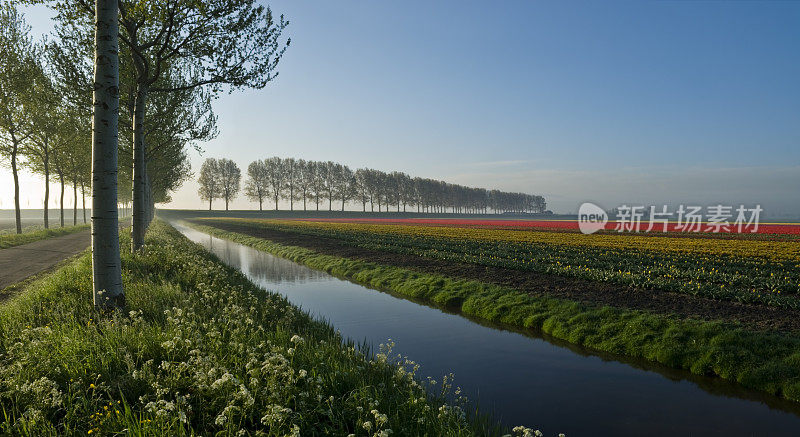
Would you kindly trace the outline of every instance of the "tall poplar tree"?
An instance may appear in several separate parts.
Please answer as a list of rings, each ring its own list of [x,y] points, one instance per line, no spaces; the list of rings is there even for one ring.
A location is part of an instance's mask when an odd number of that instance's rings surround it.
[[[93,86],[92,149],[92,251],[94,302],[96,306],[104,309],[125,307],[125,298],[121,277],[117,191],[117,168],[119,100],[118,18],[118,9],[117,0],[95,0],[95,48]]]

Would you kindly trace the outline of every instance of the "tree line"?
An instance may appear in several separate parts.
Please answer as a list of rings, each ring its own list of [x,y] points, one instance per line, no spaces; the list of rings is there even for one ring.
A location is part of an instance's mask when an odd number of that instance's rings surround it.
[[[14,201],[17,233],[21,232],[19,197],[19,171],[24,168],[42,176],[45,180],[43,221],[45,228],[49,228],[50,181],[60,184],[60,226],[65,226],[64,201],[65,192],[70,186],[73,191],[73,224],[77,224],[78,199],[82,198],[85,212],[85,195],[90,184],[90,167],[86,165],[91,153],[88,141],[89,129],[81,129],[81,122],[88,124],[86,112],[67,102],[68,89],[72,84],[62,75],[63,47],[55,43],[35,42],[29,35],[29,28],[15,8],[6,3],[0,10],[0,154],[11,168],[14,182]]]
[[[145,231],[153,216],[155,203],[169,201],[170,192],[192,175],[186,150],[216,136],[216,118],[210,104],[219,93],[244,88],[263,88],[277,76],[277,66],[290,41],[281,36],[288,23],[254,0],[172,0],[154,1],[132,0],[5,0],[0,6],[0,160],[11,168],[14,181],[17,232],[21,232],[18,171],[25,168],[41,175],[45,181],[44,222],[49,227],[48,205],[51,181],[73,189],[75,197],[90,190],[92,203],[92,244],[95,303],[101,306],[125,306],[120,274],[118,206],[130,202],[132,211],[131,250],[135,253],[143,244]],[[55,12],[53,33],[36,42],[18,9],[17,4],[46,4]]]
[[[353,170],[346,165],[329,161],[309,161],[301,159],[272,157],[250,163],[247,169],[247,179],[244,185],[244,194],[250,200],[259,204],[259,210],[263,210],[265,202],[272,202],[276,211],[280,201],[288,201],[290,210],[295,210],[295,203],[302,203],[302,210],[326,208],[344,210],[347,203],[359,204],[366,213],[368,203],[370,211],[407,211],[410,206],[418,212],[451,213],[543,213],[546,209],[546,202],[543,196],[470,187],[427,178],[412,177],[402,172],[387,172],[365,168]],[[241,182],[241,171],[233,160],[208,158],[202,165],[198,179],[200,199],[207,201],[210,211],[214,199],[223,199],[227,211],[230,203],[239,193]]]

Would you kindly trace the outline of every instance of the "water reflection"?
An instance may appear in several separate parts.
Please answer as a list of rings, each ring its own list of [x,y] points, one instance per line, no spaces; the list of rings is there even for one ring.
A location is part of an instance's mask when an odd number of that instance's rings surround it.
[[[203,244],[224,262],[229,265],[238,267],[245,275],[258,281],[276,285],[288,283],[304,283],[312,281],[334,280],[327,273],[311,269],[304,266],[279,257],[275,257],[263,252],[255,251],[247,246],[239,245],[232,246],[228,242],[208,236],[207,243]]]
[[[480,400],[482,407],[495,410],[501,420],[510,425],[525,424],[538,427],[548,435],[564,432],[570,437],[588,435],[798,435],[800,416],[796,404],[744,389],[716,378],[707,378],[647,363],[631,361],[620,362],[619,357],[592,353],[575,346],[494,325],[489,325],[363,287],[241,245],[218,239],[188,228],[177,226],[189,238],[202,244],[228,264],[240,269],[259,285],[279,292],[314,315],[325,318],[347,337],[376,345],[390,338],[397,342],[397,351],[421,363],[421,374],[440,380],[442,375],[452,372],[469,397]]]

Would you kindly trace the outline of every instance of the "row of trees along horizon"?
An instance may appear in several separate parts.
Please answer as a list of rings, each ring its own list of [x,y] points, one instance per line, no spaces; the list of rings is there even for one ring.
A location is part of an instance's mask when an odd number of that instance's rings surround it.
[[[120,260],[118,207],[129,202],[132,210],[131,251],[136,253],[143,244],[145,231],[152,219],[155,203],[168,201],[171,192],[192,175],[186,150],[216,137],[217,131],[212,102],[221,92],[249,88],[261,89],[276,78],[278,64],[291,41],[282,35],[289,23],[254,0],[209,1],[77,0],[4,0],[0,6],[0,160],[12,169],[17,232],[21,233],[18,171],[23,167],[44,177],[44,220],[48,227],[49,182],[72,187],[75,197],[91,188],[91,211],[94,303],[101,308],[124,307]],[[37,42],[17,7],[23,4],[45,4],[56,13],[51,33]]]
[[[302,159],[274,157],[251,162],[247,169],[247,177],[244,187],[244,194],[251,201],[258,202],[260,212],[266,200],[274,201],[274,209],[278,210],[280,200],[288,201],[290,210],[295,210],[295,202],[302,202],[302,210],[307,211],[311,202],[316,211],[320,210],[320,202],[331,212],[336,202],[343,212],[348,202],[362,205],[362,210],[366,212],[368,203],[370,211],[389,212],[391,207],[398,212],[406,212],[407,207],[416,207],[417,212],[450,213],[502,213],[506,212],[523,213],[543,213],[546,209],[546,202],[543,196],[470,187],[432,179],[413,177],[398,171],[389,173],[378,170],[363,168],[353,171],[346,165],[329,161],[307,161]],[[208,202],[210,211],[214,199],[223,199],[227,211],[230,202],[237,197],[241,189],[241,171],[236,163],[229,159],[207,158],[201,168],[198,180],[200,197]]]

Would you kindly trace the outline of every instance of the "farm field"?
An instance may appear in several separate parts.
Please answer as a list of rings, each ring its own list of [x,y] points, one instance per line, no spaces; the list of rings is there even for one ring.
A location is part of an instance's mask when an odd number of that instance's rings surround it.
[[[481,219],[481,227],[475,227],[468,220],[456,221],[448,226],[423,223],[401,224],[388,220],[379,224],[347,221],[230,219],[226,220],[208,219],[209,223],[257,228],[293,234],[328,238],[349,246],[453,262],[495,267],[648,290],[668,291],[711,299],[795,309],[800,308],[800,245],[797,241],[770,238],[766,233],[762,238],[739,239],[674,236],[663,234],[659,236],[607,233],[588,235],[572,232],[534,228],[525,230],[507,229],[505,224],[488,228]]]
[[[573,231],[577,232],[579,228],[576,218],[570,218],[550,219],[546,218],[534,219],[510,219],[499,216],[493,217],[484,215],[479,218],[375,218],[371,217],[363,218],[352,217],[348,218],[304,218],[299,220],[326,222],[411,225],[457,227],[471,227],[497,229],[515,229],[530,230],[541,229],[548,230]],[[800,234],[800,223],[785,223],[774,222],[770,223],[761,223],[755,232],[735,236],[735,229],[730,227],[721,230],[722,235],[707,233],[694,234],[696,237],[747,238],[765,238],[764,234],[772,238],[791,238]],[[680,235],[682,232],[676,223],[669,223],[666,233]],[[613,231],[618,223],[614,221],[610,221],[604,225],[604,230]],[[661,235],[665,232],[654,232],[647,235]],[[707,227],[706,223],[702,223],[703,228]]]
[[[182,215],[201,230],[362,282],[451,308],[479,318],[534,329],[590,348],[644,358],[703,375],[716,375],[790,399],[800,400],[795,392],[800,370],[797,366],[795,342],[800,341],[797,304],[798,251],[796,242],[770,239],[721,239],[603,234],[588,236],[571,232],[463,227],[334,222],[315,220],[286,220],[190,217]],[[681,288],[683,282],[699,282],[701,287]]]

